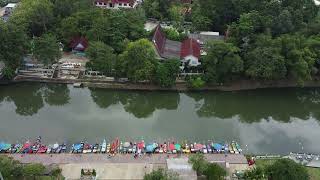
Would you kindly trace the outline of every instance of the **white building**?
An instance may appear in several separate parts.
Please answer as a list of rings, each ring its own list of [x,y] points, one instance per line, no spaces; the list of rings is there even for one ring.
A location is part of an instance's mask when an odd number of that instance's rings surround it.
[[[98,7],[109,9],[113,9],[130,8],[135,8],[138,4],[141,1],[131,0],[95,0],[95,6]]]

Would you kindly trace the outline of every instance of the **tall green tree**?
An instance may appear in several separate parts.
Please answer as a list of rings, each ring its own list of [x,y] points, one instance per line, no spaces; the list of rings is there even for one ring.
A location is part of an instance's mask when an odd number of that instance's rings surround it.
[[[162,87],[169,87],[173,86],[176,82],[176,79],[178,74],[180,70],[179,68],[180,64],[180,61],[176,59],[171,59],[169,60],[168,60],[163,63],[159,63],[156,68],[156,82]]]
[[[219,83],[224,82],[233,78],[233,76],[239,75],[243,70],[244,67],[243,62],[240,56],[239,55],[239,48],[235,47],[233,44],[220,41],[212,41],[207,43],[206,48],[207,55],[203,57],[203,66],[205,71],[205,75],[204,75],[207,82],[214,83]]]
[[[1,21],[0,22],[0,61],[4,62],[6,66],[6,68],[4,72],[6,76],[10,78],[14,75],[14,71],[20,66],[24,55],[27,51],[28,47],[28,38],[24,31],[19,28],[15,25],[9,22],[10,23],[5,23]]]
[[[54,19],[53,12],[53,5],[51,1],[49,0],[23,0],[15,10],[12,17],[10,19],[13,23],[22,28],[31,36],[40,36],[44,33],[48,31],[53,23]]]
[[[288,68],[288,75],[296,79],[299,83],[303,83],[306,80],[310,80],[314,66],[317,54],[315,54],[309,47],[308,48],[306,43],[307,39],[300,35],[299,36],[295,35],[284,35],[278,38],[279,42],[280,40],[281,48],[281,53],[284,57],[286,62],[287,70]]]
[[[205,158],[203,154],[194,154],[189,157],[189,161],[188,161],[192,166],[193,170],[196,171],[197,175],[200,176],[198,175],[203,175],[206,170],[208,166],[208,163]]]
[[[154,170],[150,173],[145,175],[143,179],[146,180],[177,180],[179,179],[177,175],[166,171],[162,169],[157,169],[159,170]]]
[[[207,167],[204,172],[205,177],[206,175],[207,180],[224,180],[226,175],[227,174],[225,169],[222,168],[222,167],[215,163],[209,163],[207,166]]]
[[[94,42],[90,42],[89,46],[86,51],[86,53],[90,60],[86,65],[87,67],[92,69],[98,71],[105,73],[107,75],[111,75],[115,66],[116,58],[117,58],[113,51],[113,49],[109,46],[100,41],[96,41]]]
[[[274,164],[270,165],[266,168],[266,174],[268,178],[268,179],[281,180],[309,180],[310,178],[308,173],[305,167],[301,165],[296,163],[292,160],[288,159],[279,159],[281,160],[277,160]]]
[[[279,49],[271,47],[258,47],[253,50],[249,52],[245,58],[246,70],[245,72],[247,76],[252,77],[250,78],[256,79],[269,80],[282,79],[286,76],[287,70],[285,65],[285,61],[283,56],[280,54]]]
[[[118,53],[120,53],[124,50],[126,43],[126,39],[131,40],[137,40],[145,36],[144,26],[144,22],[145,18],[144,14],[140,9],[135,10],[123,11],[108,11],[106,15],[98,17],[94,22],[91,29],[87,33],[88,38],[92,41],[101,41],[110,46]]]
[[[147,80],[151,81],[154,79],[155,75],[156,63],[157,63],[155,57],[156,55],[152,44],[149,40],[145,39],[140,39],[140,40],[133,42],[129,43],[125,51],[120,55],[118,65],[117,72],[121,74],[122,73],[126,74],[126,77],[135,82],[140,81]]]
[[[33,39],[34,43],[34,46],[32,51],[35,58],[39,60],[41,62],[46,65],[51,65],[57,61],[61,56],[61,53],[57,38],[53,35],[51,34],[44,34],[40,37],[36,37]]]

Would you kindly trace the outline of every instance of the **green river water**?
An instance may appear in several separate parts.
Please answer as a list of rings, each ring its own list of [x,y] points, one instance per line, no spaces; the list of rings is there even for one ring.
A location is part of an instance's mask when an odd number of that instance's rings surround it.
[[[320,89],[269,89],[249,91],[229,92],[194,92],[190,93],[160,92],[121,91],[86,88],[78,89],[68,85],[26,83],[6,86],[0,86],[0,140],[14,143],[18,141],[22,142],[26,139],[34,139],[41,134],[45,142],[51,143],[64,141],[73,142],[83,140],[93,142],[100,141],[104,138],[111,139],[117,137],[127,140],[141,139],[162,141],[167,140],[185,140],[201,142],[211,139],[222,142],[226,141],[237,140],[247,152],[263,154],[268,153],[276,154],[301,151],[316,153],[320,153],[320,94]]]

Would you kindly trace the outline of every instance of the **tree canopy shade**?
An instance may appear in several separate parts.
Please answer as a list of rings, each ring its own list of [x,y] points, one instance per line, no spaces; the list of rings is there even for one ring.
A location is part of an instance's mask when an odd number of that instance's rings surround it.
[[[162,169],[157,169],[159,170],[154,170],[150,173],[145,175],[144,178],[144,180],[177,180],[179,179],[177,175],[176,174],[170,173]]]
[[[243,70],[243,62],[240,56],[239,55],[239,51],[240,51],[237,47],[230,43],[226,43],[221,41],[212,41],[207,43],[206,48],[207,55],[203,57],[203,65],[205,72],[205,79],[207,82],[216,83],[216,82],[220,83],[231,79],[233,75],[239,75]]]
[[[16,10],[14,11],[13,16],[10,20],[10,21],[18,26],[18,27],[23,29],[31,36],[35,35],[36,36],[41,36],[41,35],[49,30],[53,24],[54,20],[53,11],[53,3],[49,0],[22,0]]]
[[[274,164],[270,165],[266,168],[266,174],[268,178],[268,179],[275,180],[308,180],[310,179],[307,171],[305,167],[301,165],[296,163],[292,160],[288,159],[278,159]]]
[[[278,38],[280,42],[281,50],[281,54],[284,56],[289,75],[296,79],[299,83],[303,83],[303,81],[312,79],[311,78],[312,72],[313,71],[315,67],[314,66],[316,58],[316,53],[310,49],[306,43],[307,39],[306,38],[302,36],[292,35],[293,36],[288,35],[284,35]]]
[[[156,68],[156,62],[157,64],[155,57],[156,56],[155,51],[152,44],[149,40],[145,39],[140,39],[140,40],[133,42],[129,43],[125,51],[120,55],[117,67],[117,72],[120,72],[121,74],[125,74],[128,78],[135,82],[147,80],[152,81],[154,77]]]
[[[24,55],[27,51],[28,44],[27,41],[28,39],[25,33],[19,28],[15,25],[11,23],[5,23],[2,21],[0,21],[0,61],[4,62],[6,66],[6,70],[4,71],[5,75],[10,76],[15,70],[17,68],[20,66],[22,59]]]
[[[198,176],[204,174],[204,173],[206,170],[207,166],[207,162],[203,154],[194,154],[189,157],[189,163],[193,164],[192,165],[193,170],[196,171],[196,172]]]
[[[107,75],[111,75],[112,71],[115,66],[115,64],[117,56],[113,53],[113,49],[109,46],[100,41],[96,41],[94,42],[90,42],[89,46],[86,51],[86,53],[90,60],[86,65],[86,67],[90,68],[93,70],[99,71],[104,73]]]
[[[173,86],[176,82],[176,78],[180,70],[179,68],[180,64],[180,61],[177,59],[169,59],[163,63],[159,63],[156,68],[156,82],[162,87],[169,87]]]
[[[32,51],[34,56],[35,57],[41,62],[46,65],[51,65],[55,62],[61,57],[61,53],[57,38],[54,35],[50,34],[44,34],[40,37],[35,37],[33,40],[34,47],[32,47]]]
[[[226,170],[221,167],[217,164],[213,163],[209,163],[206,168],[204,172],[205,177],[206,175],[207,180],[224,180],[226,175]]]

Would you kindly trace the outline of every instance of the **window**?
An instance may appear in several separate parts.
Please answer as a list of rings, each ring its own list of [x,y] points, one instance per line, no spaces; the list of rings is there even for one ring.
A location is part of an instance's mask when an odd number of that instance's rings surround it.
[[[111,3],[109,3],[109,7],[113,7],[113,4]]]
[[[125,4],[124,2],[124,6],[127,6],[126,2]]]
[[[122,6],[122,3],[119,3],[119,6]]]

